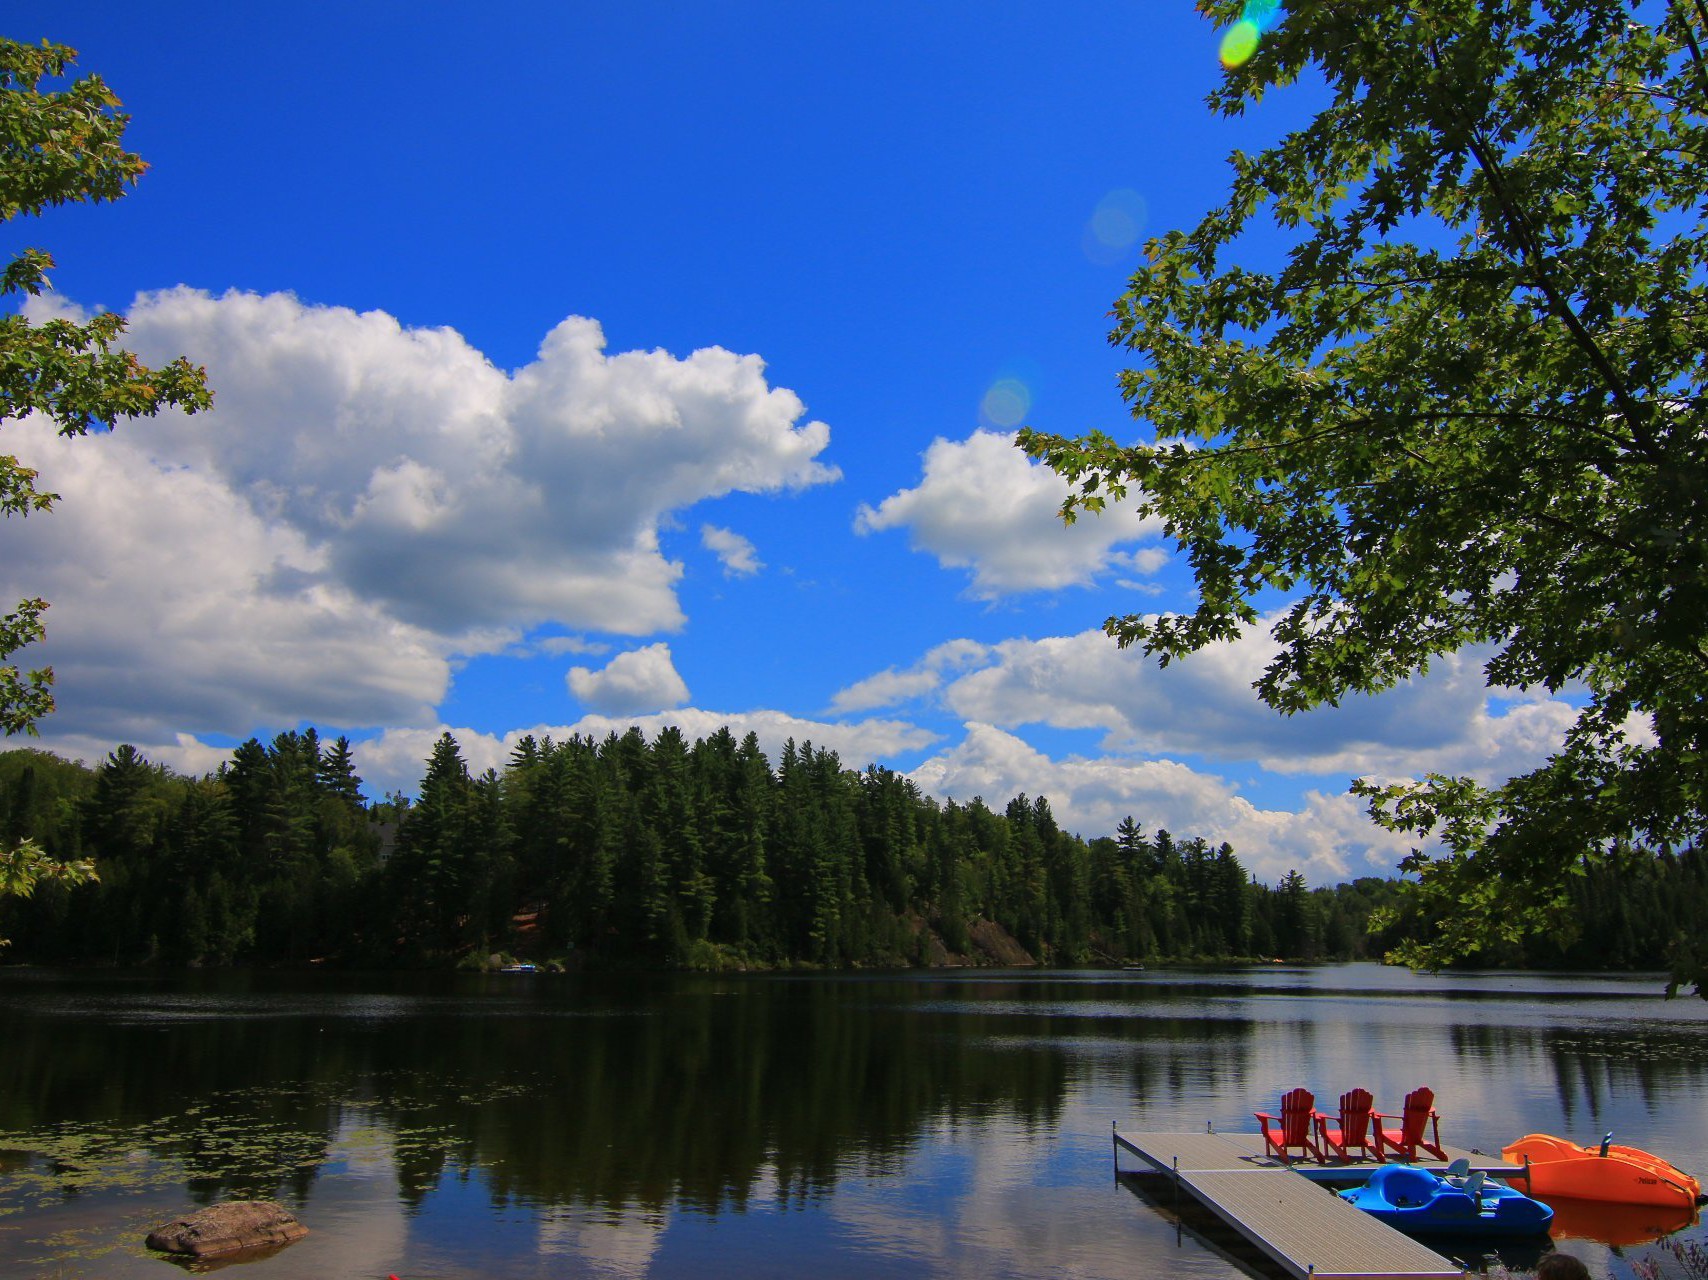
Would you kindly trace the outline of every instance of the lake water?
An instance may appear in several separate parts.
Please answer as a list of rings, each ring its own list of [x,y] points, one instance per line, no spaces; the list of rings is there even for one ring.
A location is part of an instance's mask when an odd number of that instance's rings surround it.
[[[1708,1171],[1708,1001],[1662,998],[1659,978],[1520,974],[1421,976],[1373,965],[1141,972],[989,972],[713,977],[53,973],[0,970],[0,1276],[171,1277],[171,1265],[141,1247],[147,1229],[219,1198],[281,1199],[312,1231],[306,1239],[229,1274],[233,1280],[309,1277],[803,1277],[1237,1277],[1253,1274],[1219,1236],[1114,1176],[1111,1128],[1245,1129],[1289,1087],[1307,1084],[1323,1106],[1360,1083],[1389,1111],[1417,1084],[1434,1088],[1447,1142],[1491,1151],[1531,1130],[1596,1142],[1608,1130],[1701,1176]],[[1604,1242],[1632,1228],[1591,1224],[1556,1242],[1601,1276],[1632,1277],[1647,1259],[1678,1266],[1657,1244]],[[1699,1222],[1671,1238],[1708,1246]]]

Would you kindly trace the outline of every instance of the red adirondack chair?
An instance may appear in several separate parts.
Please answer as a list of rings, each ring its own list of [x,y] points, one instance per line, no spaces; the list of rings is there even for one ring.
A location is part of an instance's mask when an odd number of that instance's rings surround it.
[[[1283,1094],[1278,1127],[1272,1123],[1277,1117],[1265,1112],[1253,1112],[1260,1123],[1267,1154],[1273,1154],[1284,1162],[1290,1162],[1289,1151],[1297,1147],[1301,1156],[1310,1155],[1321,1161],[1323,1157],[1312,1136],[1312,1119],[1314,1112],[1314,1095],[1302,1086]]]
[[[1376,1141],[1371,1132],[1372,1095],[1364,1088],[1356,1088],[1343,1094],[1339,1103],[1338,1128],[1330,1124],[1337,1118],[1320,1112],[1313,1113],[1319,1149],[1325,1159],[1332,1153],[1347,1161],[1354,1160],[1354,1150],[1367,1159],[1371,1158]]]
[[[1386,1152],[1391,1150],[1414,1162],[1420,1150],[1445,1160],[1446,1156],[1439,1139],[1439,1117],[1433,1106],[1433,1091],[1426,1087],[1421,1087],[1406,1095],[1398,1129],[1387,1129],[1384,1122],[1393,1117],[1377,1112],[1370,1113],[1378,1157],[1386,1160]],[[1425,1138],[1425,1126],[1430,1126],[1432,1141]]]

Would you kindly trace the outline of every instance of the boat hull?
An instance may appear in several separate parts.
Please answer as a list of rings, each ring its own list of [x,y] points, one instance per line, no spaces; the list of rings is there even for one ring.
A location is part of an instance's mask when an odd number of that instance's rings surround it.
[[[1392,1164],[1376,1171],[1363,1186],[1339,1193],[1341,1198],[1387,1224],[1412,1235],[1446,1235],[1520,1240],[1545,1235],[1554,1216],[1551,1207],[1498,1182],[1488,1181],[1475,1196],[1455,1184],[1414,1166]]]
[[[1555,1196],[1577,1200],[1643,1205],[1693,1207],[1701,1195],[1700,1182],[1660,1158],[1635,1148],[1610,1144],[1604,1157],[1599,1147],[1578,1145],[1552,1135],[1530,1134],[1503,1148],[1502,1157],[1509,1164],[1522,1164],[1529,1158],[1530,1194],[1544,1198]]]

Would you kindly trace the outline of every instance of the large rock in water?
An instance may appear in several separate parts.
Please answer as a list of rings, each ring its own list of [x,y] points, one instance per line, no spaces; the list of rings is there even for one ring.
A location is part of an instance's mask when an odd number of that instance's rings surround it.
[[[240,1201],[216,1205],[155,1229],[146,1238],[147,1247],[165,1252],[210,1257],[247,1249],[286,1244],[307,1234],[307,1229],[276,1202]]]

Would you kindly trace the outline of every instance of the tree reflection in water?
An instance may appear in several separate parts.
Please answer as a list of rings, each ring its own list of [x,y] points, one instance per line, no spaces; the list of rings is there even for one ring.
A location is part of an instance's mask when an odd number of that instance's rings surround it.
[[[1250,1127],[1249,1112],[1299,1082],[1327,1097],[1355,1082],[1392,1101],[1420,1082],[1434,1085],[1456,1144],[1603,1122],[1688,1164],[1708,1159],[1708,1141],[1679,1118],[1708,1110],[1708,1024],[1683,1004],[1636,1006],[1617,990],[1560,1001],[1357,966],[1341,970],[1196,974],[977,974],[555,977],[196,974],[167,978],[6,972],[0,987],[0,1212],[15,1211],[0,1238],[0,1271],[49,1258],[77,1275],[158,1276],[158,1262],[125,1252],[141,1217],[232,1197],[279,1198],[306,1214],[313,1234],[266,1265],[281,1280],[360,1255],[373,1273],[525,1277],[578,1269],[625,1276],[788,1274],[1001,1277],[1041,1274],[1070,1256],[1082,1277],[1161,1273],[1226,1280],[1247,1264],[1176,1237],[1171,1220],[1107,1200],[1110,1120],[1137,1127]],[[1606,1272],[1624,1280],[1630,1267],[1610,1255]]]

